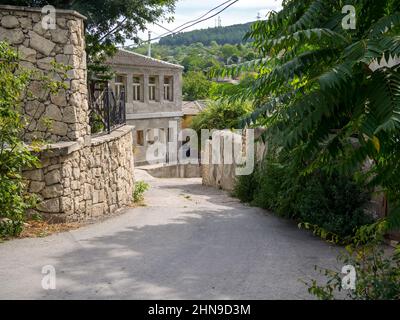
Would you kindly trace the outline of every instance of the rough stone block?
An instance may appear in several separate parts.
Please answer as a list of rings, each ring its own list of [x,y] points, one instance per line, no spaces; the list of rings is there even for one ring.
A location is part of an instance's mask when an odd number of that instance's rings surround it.
[[[63,187],[61,184],[57,184],[45,188],[41,193],[44,199],[47,199],[59,197],[62,195],[63,195]]]
[[[20,46],[18,49],[19,54],[21,59],[22,60],[34,63],[36,62],[36,55],[38,53],[34,50],[30,48],[24,46]]]
[[[45,181],[47,186],[49,186],[60,183],[61,181],[61,177],[60,170],[53,170],[45,175]]]
[[[30,183],[29,192],[32,193],[40,193],[44,188],[46,183],[37,181],[33,181]]]
[[[55,43],[39,35],[35,32],[31,31],[29,31],[30,43],[32,48],[40,52],[46,56],[49,56],[50,54],[53,50],[55,46]]]
[[[8,16],[4,16],[1,20],[1,24],[3,27],[11,29],[14,28],[18,27],[20,24],[18,20],[15,16],[11,15],[6,15]]]
[[[38,170],[25,171],[23,175],[24,175],[25,179],[35,181],[44,181],[44,177],[43,170],[41,169],[36,169]]]
[[[6,41],[10,43],[11,44],[21,44],[24,42],[25,36],[23,32],[21,30],[9,29],[0,28],[0,41]]]
[[[60,199],[58,198],[54,198],[56,199],[51,199],[43,201],[39,204],[37,209],[42,212],[51,213],[59,213],[60,211]]]

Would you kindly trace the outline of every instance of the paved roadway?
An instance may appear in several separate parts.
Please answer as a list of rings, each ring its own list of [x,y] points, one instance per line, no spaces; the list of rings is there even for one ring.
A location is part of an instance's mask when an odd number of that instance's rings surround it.
[[[128,210],[103,222],[87,226],[74,231],[39,239],[21,239],[0,244],[0,299],[310,299],[306,286],[298,280],[316,276],[314,265],[330,267],[336,264],[337,249],[312,236],[309,232],[299,230],[294,223],[276,217],[260,209],[245,206],[222,191],[202,186],[200,179],[153,179],[141,171],[137,171],[137,176],[150,182],[152,187],[146,196],[147,206]],[[41,268],[46,265],[53,265],[56,271],[56,290],[43,290]]]

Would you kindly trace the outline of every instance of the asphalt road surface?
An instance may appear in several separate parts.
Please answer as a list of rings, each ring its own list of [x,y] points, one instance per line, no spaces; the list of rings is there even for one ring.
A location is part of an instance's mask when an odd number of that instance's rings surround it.
[[[301,279],[318,278],[313,266],[335,267],[338,249],[325,243],[304,230],[299,230],[294,223],[277,217],[263,210],[243,205],[223,191],[203,186],[200,179],[153,179],[141,171],[137,171],[137,179],[146,179],[153,187],[146,194],[146,207],[125,210],[120,214],[102,222],[86,226],[81,229],[44,238],[15,240],[0,244],[0,299],[312,299]],[[44,266],[53,266],[56,273],[56,290],[44,290],[42,284]],[[44,284],[51,284],[46,277]]]

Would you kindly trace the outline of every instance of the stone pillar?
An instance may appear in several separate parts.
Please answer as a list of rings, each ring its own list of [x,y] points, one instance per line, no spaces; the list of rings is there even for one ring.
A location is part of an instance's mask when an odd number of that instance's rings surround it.
[[[127,103],[132,103],[133,101],[133,75],[132,73],[128,73],[127,75],[127,79],[126,86],[127,84],[126,93],[126,99]]]
[[[55,79],[59,79],[57,75],[52,74],[52,62],[55,61],[71,67],[67,74],[66,84],[67,88],[54,96],[45,90],[42,81],[33,81],[29,88],[36,98],[27,98],[24,103],[25,117],[30,124],[25,139],[28,142],[36,138],[41,138],[54,143],[64,141],[77,141],[82,143],[87,143],[90,137],[87,80],[87,73],[84,25],[85,17],[74,11],[66,10],[56,10],[56,22],[55,29],[43,29],[41,8],[20,7],[4,5],[0,5],[0,41],[6,41],[18,51],[21,59],[21,67],[37,70],[43,74],[54,76]],[[44,122],[50,122],[50,126],[46,126]]]
[[[147,104],[149,103],[149,76],[148,72],[145,72],[143,76],[143,94],[144,92],[143,97],[144,103]]]
[[[162,103],[164,102],[164,73],[160,72],[162,73],[159,73],[158,80],[159,80],[158,87],[159,102]]]
[[[177,105],[181,106],[182,104],[182,85],[183,81],[182,77],[182,73],[181,72],[179,73],[174,73],[173,80],[173,100],[176,104]]]

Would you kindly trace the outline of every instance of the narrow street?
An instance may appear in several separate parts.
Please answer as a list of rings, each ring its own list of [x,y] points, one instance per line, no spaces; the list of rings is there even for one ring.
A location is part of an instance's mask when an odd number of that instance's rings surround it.
[[[314,265],[330,267],[336,264],[337,249],[323,242],[306,231],[299,230],[294,223],[274,216],[260,209],[245,206],[222,191],[202,186],[200,179],[154,179],[138,169],[135,175],[137,180],[145,180],[152,185],[146,196],[146,207],[124,210],[121,214],[100,223],[89,225],[77,230],[45,238],[16,240],[0,244],[0,299],[301,299],[312,298],[299,280],[319,276],[314,270]],[[42,277],[41,271],[44,265],[54,265],[57,275],[56,290],[43,290],[41,285]]]

